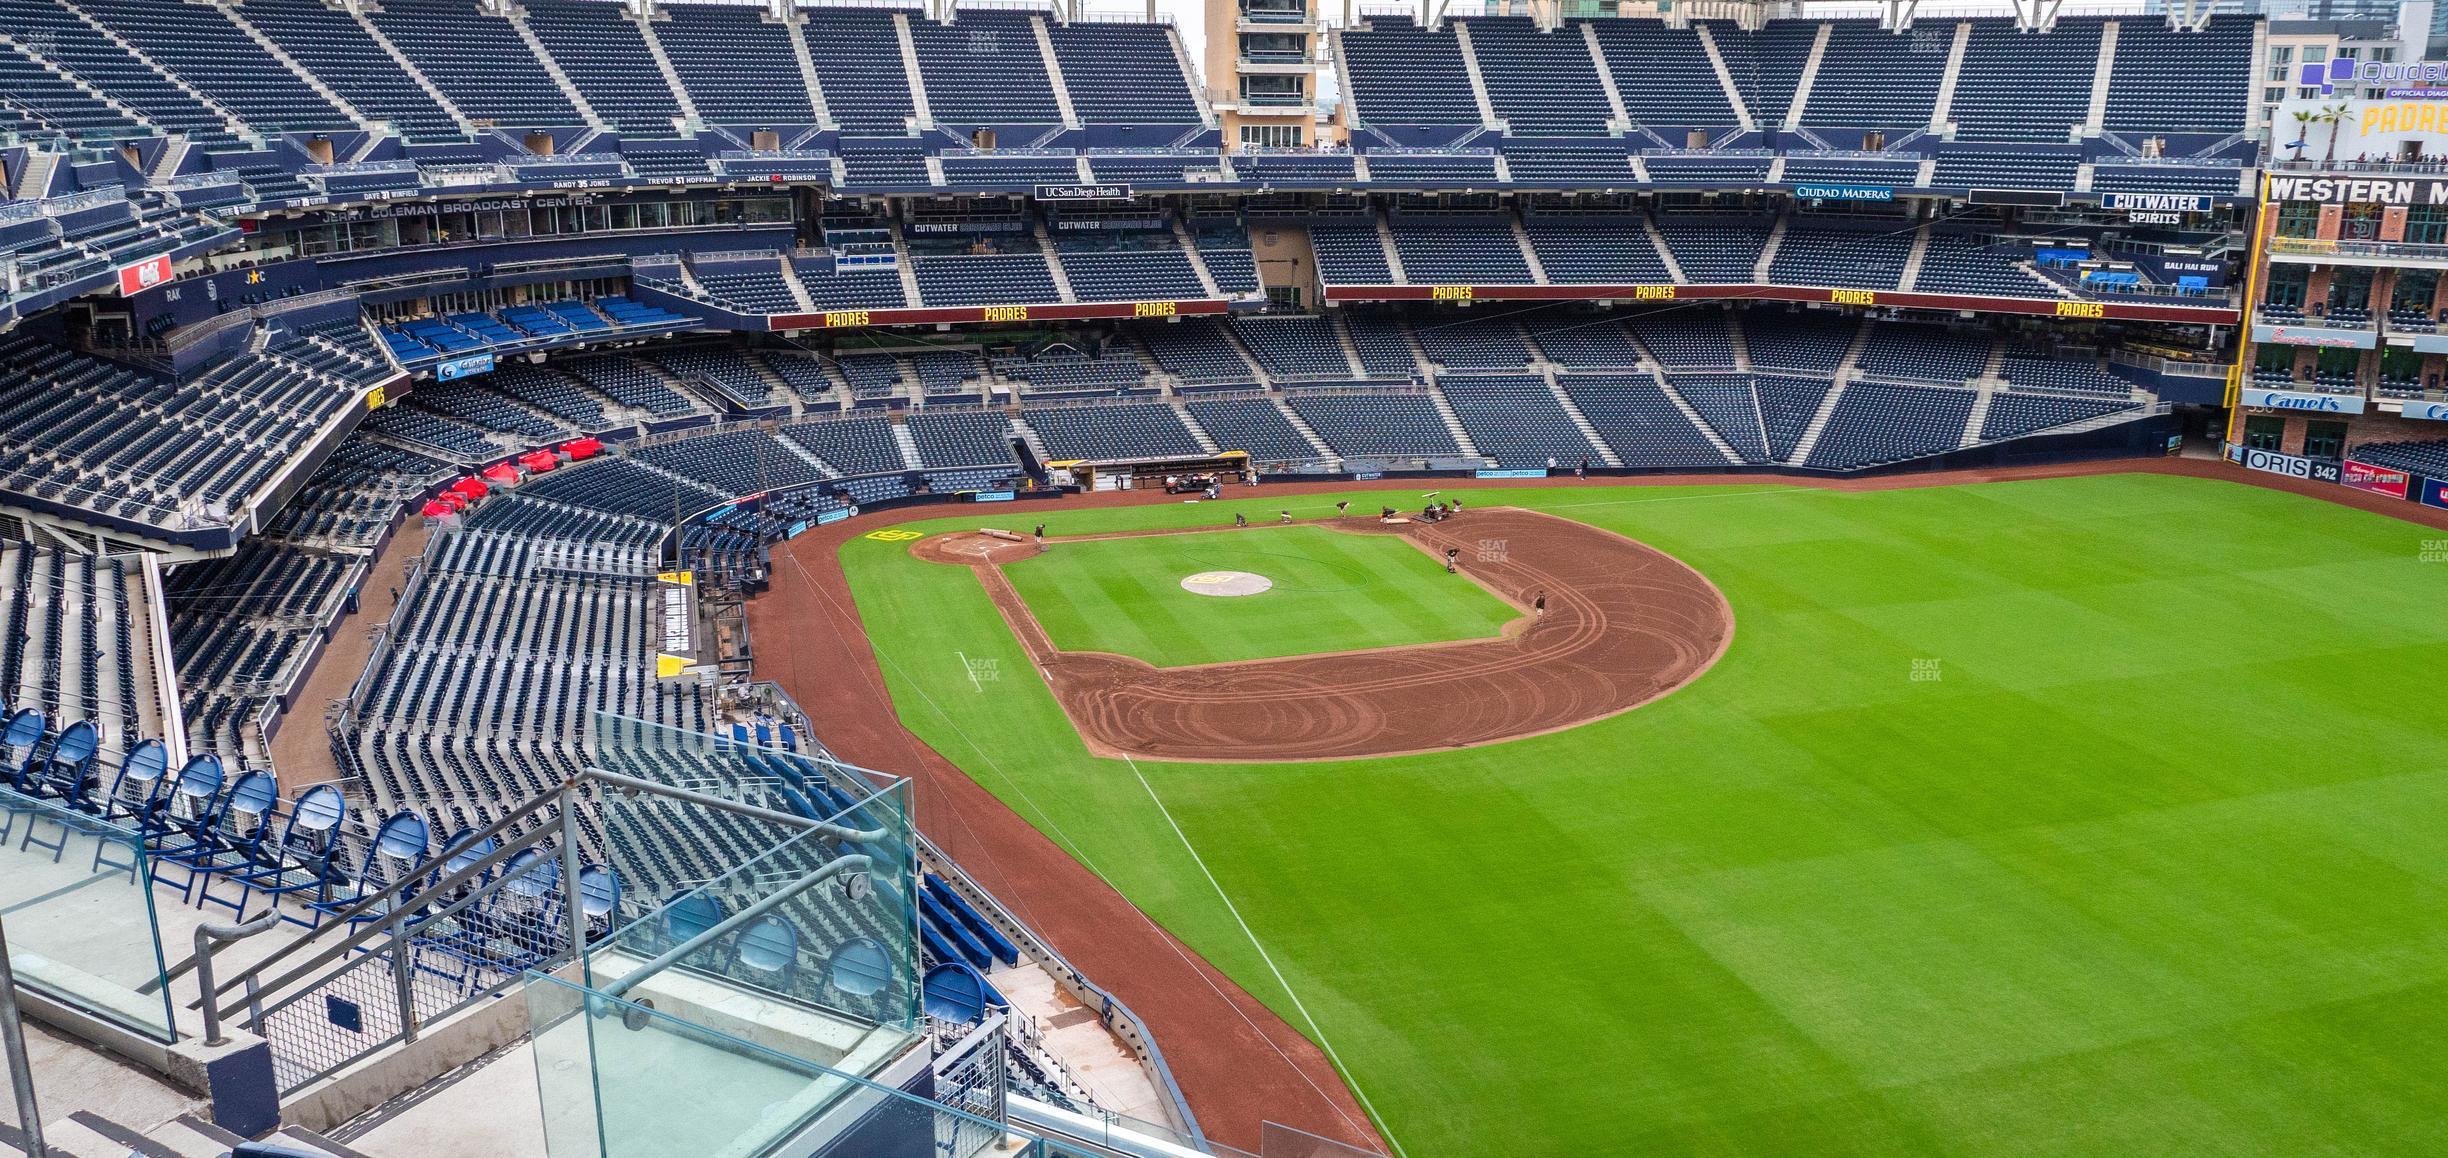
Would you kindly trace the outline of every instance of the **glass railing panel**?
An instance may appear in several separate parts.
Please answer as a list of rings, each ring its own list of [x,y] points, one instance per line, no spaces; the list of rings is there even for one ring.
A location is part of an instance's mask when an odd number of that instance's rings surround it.
[[[152,890],[149,853],[138,831],[0,787],[0,919],[5,921],[11,965],[20,984],[162,1042],[176,1039]]]
[[[525,984],[547,1147],[552,1158],[639,1158],[677,1154],[746,1156],[774,1152],[787,1140],[791,1152],[858,1154],[935,1154],[950,1158],[1040,1152],[1037,1144],[1000,1124],[645,1005],[609,997],[536,973]]]
[[[599,811],[616,871],[630,893],[615,935],[589,953],[589,979],[600,988],[634,969],[680,970],[821,1009],[868,1026],[912,1031],[919,1018],[915,843],[907,782],[815,757],[741,745],[719,738],[609,718],[599,719],[597,765],[606,772],[682,789],[748,807],[747,812],[651,793],[606,792]],[[676,955],[693,937],[726,924],[726,931]],[[778,817],[823,822],[819,829]]]

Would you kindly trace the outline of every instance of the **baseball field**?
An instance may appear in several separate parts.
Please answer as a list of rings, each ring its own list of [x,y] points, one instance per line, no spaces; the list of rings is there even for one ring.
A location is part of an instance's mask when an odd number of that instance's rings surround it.
[[[1660,699],[1527,739],[1369,760],[1199,762],[1095,757],[976,570],[918,558],[905,537],[847,539],[840,557],[899,714],[909,729],[1328,1051],[1390,1143],[1407,1156],[1654,1153],[2294,1154],[2434,1151],[2448,1127],[2448,721],[2438,693],[2448,662],[2448,562],[2435,531],[2310,499],[2211,479],[2111,475],[1860,492],[1776,485],[1514,489],[1478,494],[1453,533],[1498,502],[1622,536],[1696,570],[1732,611],[1731,641]],[[1410,546],[1378,539],[1355,565],[1343,535],[1301,528],[1061,542],[1093,535],[1331,513],[1331,498],[1266,495],[1254,501],[1026,512],[1058,540],[1047,556],[1002,566],[1056,648],[1110,650],[1157,667],[1487,636],[1519,614]],[[1281,625],[1261,615],[1278,594],[1188,603],[1177,570],[1281,572]],[[976,529],[971,513],[893,528],[932,533]]]

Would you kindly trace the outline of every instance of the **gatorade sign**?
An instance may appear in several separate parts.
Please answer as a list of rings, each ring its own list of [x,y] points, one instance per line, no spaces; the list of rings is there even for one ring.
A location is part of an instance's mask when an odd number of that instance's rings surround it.
[[[133,296],[141,292],[169,282],[172,277],[172,262],[166,254],[121,268],[117,271],[119,290],[122,296]]]

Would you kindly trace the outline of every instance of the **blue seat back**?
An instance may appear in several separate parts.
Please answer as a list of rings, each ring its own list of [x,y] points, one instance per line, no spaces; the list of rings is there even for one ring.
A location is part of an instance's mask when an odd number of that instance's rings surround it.
[[[36,708],[23,708],[10,715],[4,728],[0,728],[0,746],[14,752],[21,752],[37,744],[47,731],[47,718],[41,710]]]
[[[740,935],[735,951],[739,963],[753,970],[769,973],[785,973],[795,964],[799,940],[799,932],[794,924],[778,916],[769,916],[752,925]]]
[[[426,859],[430,838],[430,828],[423,816],[413,811],[403,810],[385,819],[377,829],[358,877],[359,893],[393,884]]]
[[[90,721],[79,720],[62,731],[53,749],[51,760],[56,765],[79,767],[93,758],[99,748],[100,736],[99,729]]]
[[[587,865],[581,869],[578,882],[582,915],[591,920],[609,914],[617,906],[621,893],[621,886],[617,874],[603,865]]]
[[[165,783],[168,771],[168,750],[159,739],[145,739],[122,759],[105,805],[108,812],[114,815],[142,815],[158,796]]]
[[[547,850],[531,847],[514,855],[504,870],[505,888],[511,894],[531,899],[547,897],[559,886],[559,862],[557,856],[549,855]]]
[[[170,794],[170,814],[164,818],[164,825],[192,830],[210,823],[215,814],[215,808],[226,782],[223,766],[217,756],[198,753],[182,765]]]
[[[463,830],[446,841],[444,845],[446,852],[437,880],[459,873],[494,853],[499,848],[498,839],[489,836],[479,841],[470,841],[470,833]],[[473,887],[483,884],[490,874],[484,873],[469,881],[466,887]]]
[[[991,991],[982,975],[968,964],[947,961],[928,970],[922,984],[922,1005],[928,1015],[955,1024],[969,1024],[981,1019],[989,1003],[988,995]]]
[[[250,771],[242,774],[232,786],[221,808],[221,827],[223,838],[243,848],[258,845],[272,826],[278,798],[278,784],[268,772]]]
[[[662,919],[665,933],[673,945],[681,944],[715,927],[729,914],[719,899],[700,892],[683,896],[666,907]]]
[[[858,937],[843,943],[830,954],[827,964],[827,981],[833,989],[850,996],[867,997],[882,992],[890,985],[893,974],[891,958],[881,943],[869,937]]]
[[[310,789],[292,803],[282,844],[288,850],[329,852],[335,845],[336,837],[346,815],[345,798],[336,786],[325,784]]]

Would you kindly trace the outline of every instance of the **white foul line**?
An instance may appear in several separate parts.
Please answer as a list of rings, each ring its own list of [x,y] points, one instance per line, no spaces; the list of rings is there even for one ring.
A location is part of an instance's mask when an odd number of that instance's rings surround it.
[[[1308,1025],[1317,1043],[1351,1088],[1352,1092],[1399,1158],[1407,1158],[1407,1153],[1388,1128],[1383,1117],[1375,1109],[1349,1069],[1341,1060],[1316,1021],[1214,875],[1133,759],[1125,754],[1124,759],[1210,884]]]

